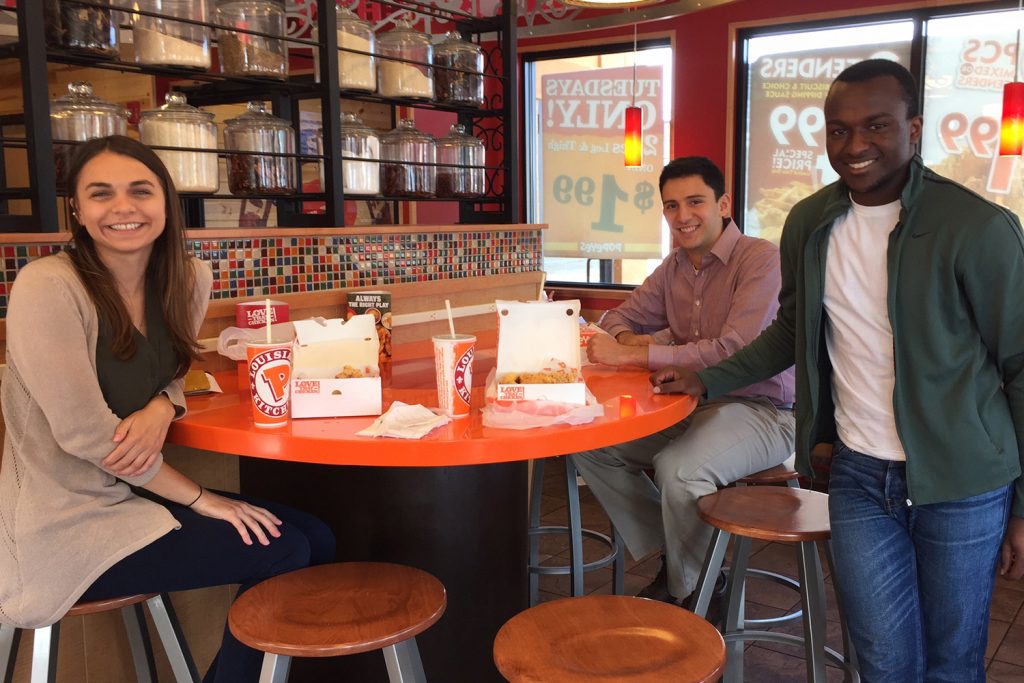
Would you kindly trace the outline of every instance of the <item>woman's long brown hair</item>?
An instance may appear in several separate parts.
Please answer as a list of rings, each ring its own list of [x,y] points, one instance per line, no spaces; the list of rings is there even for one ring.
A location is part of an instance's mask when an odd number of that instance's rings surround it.
[[[157,176],[164,191],[166,222],[164,230],[154,243],[146,271],[146,288],[159,294],[163,318],[177,359],[176,378],[186,373],[192,360],[198,359],[200,350],[195,334],[192,307],[196,289],[195,275],[186,250],[180,202],[172,180],[165,166],[157,155],[143,144],[128,137],[115,135],[91,140],[79,146],[68,170],[68,186],[75,197],[83,166],[100,153],[109,152],[139,161]],[[132,322],[111,274],[99,257],[93,239],[74,214],[71,223],[73,248],[68,252],[90,297],[96,306],[100,317],[109,322],[113,335],[112,354],[122,360],[130,358],[136,353]]]

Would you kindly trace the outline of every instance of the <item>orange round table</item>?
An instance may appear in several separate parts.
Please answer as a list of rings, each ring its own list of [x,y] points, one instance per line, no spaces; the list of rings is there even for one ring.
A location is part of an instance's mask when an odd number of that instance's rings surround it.
[[[495,334],[479,334],[473,373],[473,409],[470,416],[438,428],[419,441],[357,436],[375,417],[296,419],[280,429],[256,429],[247,396],[238,391],[236,373],[217,373],[223,393],[188,398],[188,414],[171,425],[167,440],[180,445],[242,456],[239,475],[242,493],[285,503],[312,512],[328,522],[339,540],[338,560],[392,562],[420,567],[438,577],[448,590],[449,602],[444,618],[421,636],[420,649],[426,672],[432,680],[502,681],[490,657],[492,639],[505,621],[527,607],[527,460],[605,447],[645,436],[683,420],[695,406],[690,397],[652,394],[646,370],[587,366],[583,373],[590,390],[604,406],[604,416],[584,425],[515,430],[486,427],[481,422],[485,380],[495,362]],[[393,360],[383,366],[385,411],[394,399],[410,404],[437,405],[430,341],[397,346]],[[387,680],[378,657],[360,663],[356,657],[295,663],[291,680]],[[636,411],[620,411],[620,396],[635,396]]]

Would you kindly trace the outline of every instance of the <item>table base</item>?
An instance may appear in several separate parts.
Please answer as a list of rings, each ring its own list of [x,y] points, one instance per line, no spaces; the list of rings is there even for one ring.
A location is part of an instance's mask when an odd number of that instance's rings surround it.
[[[428,681],[503,681],[492,661],[492,640],[506,620],[528,607],[527,555],[527,461],[469,466],[401,468],[314,465],[244,457],[240,462],[241,492],[290,505],[320,516],[333,530],[338,540],[337,560],[394,562],[416,567],[434,574],[447,588],[448,606],[441,620],[417,638]],[[341,658],[293,661],[290,683],[331,680],[388,681],[383,658],[379,651]]]

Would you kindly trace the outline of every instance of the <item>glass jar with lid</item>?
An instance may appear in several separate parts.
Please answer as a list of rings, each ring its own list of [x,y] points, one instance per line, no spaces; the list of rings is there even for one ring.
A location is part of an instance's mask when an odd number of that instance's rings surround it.
[[[95,97],[91,84],[84,82],[74,82],[68,85],[68,94],[52,101],[50,107],[51,132],[54,140],[81,141],[112,135],[126,135],[128,114],[122,106]],[[54,144],[57,178],[59,183],[64,181],[68,162],[73,154],[76,145]]]
[[[366,126],[357,115],[350,113],[343,113],[340,130],[341,142],[343,189],[346,195],[375,195],[380,193],[380,171],[381,148],[380,139],[376,131]],[[356,159],[366,159],[362,161]]]
[[[196,148],[217,150],[217,129],[211,113],[200,110],[188,104],[184,95],[178,92],[169,92],[165,97],[165,105],[157,109],[142,112],[139,125],[142,142],[149,145]],[[195,151],[154,150],[166,166],[179,192],[216,192],[219,187],[219,171],[216,153],[206,153]]]
[[[283,80],[288,75],[286,46],[282,39],[242,33],[229,29],[218,29],[218,48],[221,70],[225,75],[267,77]],[[279,36],[285,36],[285,17],[283,4],[269,0],[226,0],[218,4],[218,22],[222,25]]]
[[[284,156],[265,156],[260,153],[283,154],[295,154],[295,133],[290,123],[267,112],[262,102],[253,101],[248,103],[246,112],[225,122],[225,146],[228,151],[249,152],[245,154],[227,154],[229,190],[234,195],[279,195],[294,192],[296,175],[294,157]]]
[[[482,141],[467,133],[464,124],[453,124],[449,135],[437,141],[437,162],[436,197],[465,198],[482,196],[485,191],[485,149]]]
[[[377,43],[380,57],[378,61],[378,83],[379,93],[386,97],[404,97],[422,99],[432,99],[434,94],[432,62],[432,46],[428,37],[424,33],[414,30],[409,19],[404,18],[396,22],[396,28],[378,36]],[[414,62],[397,61],[392,58]]]
[[[412,119],[402,119],[394,130],[384,133],[381,137],[381,182],[384,194],[388,196],[430,197],[434,195],[436,180],[436,144],[433,136],[416,129]]]
[[[442,42],[433,47],[433,57],[435,85],[435,98],[439,102],[480,107],[484,102],[484,88],[483,79],[484,57],[481,47],[474,43],[463,40],[458,32],[447,32]]]
[[[362,54],[345,50],[357,50],[368,53],[375,53],[375,37],[371,24],[361,19],[349,9],[339,5],[337,9],[337,40],[339,48],[338,63],[340,88],[373,92],[377,89],[376,59],[372,54]]]
[[[205,22],[209,21],[207,0],[135,0],[139,9],[164,15],[168,18],[150,16],[141,14],[136,16],[132,28],[136,62],[140,64],[181,67],[207,70],[211,65],[209,38],[209,29],[203,26],[175,21],[172,17]]]
[[[112,16],[112,11],[106,7],[85,5],[69,0],[44,0],[45,28],[46,43],[51,47],[97,56],[113,58],[118,55],[118,27]],[[111,5],[110,0],[95,0],[94,5]]]

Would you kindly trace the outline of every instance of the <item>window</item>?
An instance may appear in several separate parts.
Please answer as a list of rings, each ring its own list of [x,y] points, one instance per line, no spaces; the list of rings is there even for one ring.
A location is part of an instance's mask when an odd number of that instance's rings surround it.
[[[825,155],[825,121],[822,107],[829,85],[842,70],[855,62],[874,57],[888,58],[909,66],[913,23],[909,20],[844,28],[790,32],[753,37],[746,41],[746,114],[744,127],[746,156],[742,165],[741,200],[744,233],[778,242],[787,212],[796,202],[837,179]]]
[[[670,237],[661,217],[657,180],[668,154],[672,96],[671,49],[642,43],[636,58],[636,104],[644,110],[644,166],[627,169],[623,164],[624,109],[633,102],[634,54],[631,44],[616,52],[536,57],[526,63],[525,74],[527,201],[527,221],[549,224],[544,246],[544,267],[549,281],[639,284],[668,253]]]
[[[740,34],[745,53],[739,76],[745,111],[738,162],[737,203],[742,209],[745,233],[777,241],[786,215],[795,202],[836,179],[825,154],[822,107],[829,83],[845,66],[869,57],[889,57],[911,68],[921,86],[924,127],[920,155],[929,168],[1020,214],[1024,211],[1024,196],[1011,190],[1020,185],[1019,157],[998,157],[997,148],[1003,84],[1014,79],[1017,12],[1007,10],[978,12],[968,8],[958,13],[947,8],[886,15],[885,20],[870,24],[864,17],[849,20],[852,25],[835,27],[808,26],[802,30],[757,29]],[[920,66],[910,56],[915,54],[923,55]]]

